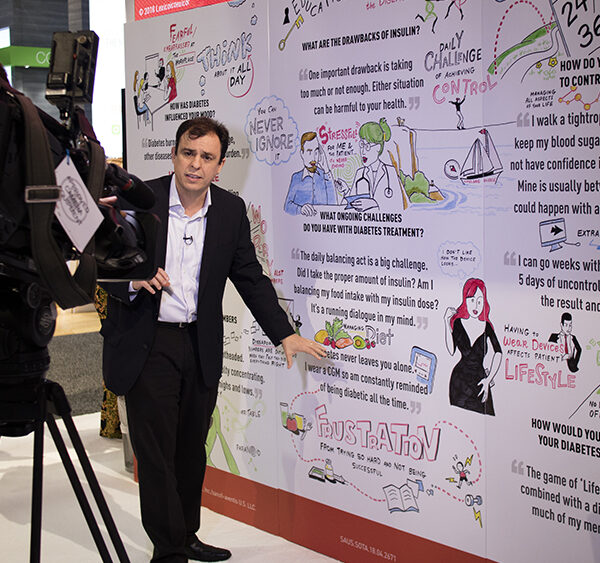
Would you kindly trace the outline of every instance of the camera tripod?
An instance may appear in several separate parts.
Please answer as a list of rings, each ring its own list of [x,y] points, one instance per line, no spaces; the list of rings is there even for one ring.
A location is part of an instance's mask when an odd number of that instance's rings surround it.
[[[30,548],[30,563],[40,562],[41,546],[43,456],[44,434],[44,425],[46,424],[53,439],[101,558],[103,562],[113,562],[65,444],[53,415],[61,416],[105,525],[120,562],[129,563],[129,559],[90,463],[71,415],[71,409],[63,389],[59,384],[48,380],[37,381],[33,390],[36,398],[32,401],[23,401],[23,394],[21,388],[16,388],[17,392],[12,401],[5,401],[7,394],[4,387],[0,404],[0,420],[8,422],[0,428],[0,434],[17,436],[26,434],[33,429],[34,439]],[[27,420],[24,427],[14,422]],[[11,424],[15,425],[16,431],[11,433]]]

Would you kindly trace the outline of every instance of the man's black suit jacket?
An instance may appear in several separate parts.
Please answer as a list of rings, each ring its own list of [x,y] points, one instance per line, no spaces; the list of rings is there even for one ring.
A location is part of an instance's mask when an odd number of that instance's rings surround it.
[[[223,324],[222,303],[226,280],[230,279],[255,318],[275,346],[294,332],[283,309],[279,306],[276,293],[269,279],[263,273],[250,237],[250,227],[244,202],[241,198],[211,184],[211,204],[206,215],[206,230],[199,282],[197,309],[197,329],[202,375],[207,386],[217,386],[222,370],[223,346]],[[127,282],[101,283],[108,293],[107,316],[100,331],[104,338],[103,357],[103,375],[106,387],[118,395],[124,394],[133,386],[145,363],[154,340],[161,292],[154,295],[142,289],[131,302]],[[157,265],[164,268],[166,252],[170,175],[147,182],[155,193],[156,201],[152,210],[161,220],[157,244]]]

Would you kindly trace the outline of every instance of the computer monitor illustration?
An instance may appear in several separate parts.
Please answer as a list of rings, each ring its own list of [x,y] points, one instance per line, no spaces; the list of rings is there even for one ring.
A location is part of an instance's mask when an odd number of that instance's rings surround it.
[[[558,218],[556,219],[552,219],[540,222],[539,225],[540,241],[542,247],[550,247],[550,252],[560,249],[562,245],[567,239],[566,227],[564,218]]]
[[[433,390],[434,377],[437,363],[437,357],[433,353],[414,345],[411,351],[411,364],[413,368],[413,373],[415,373],[419,382],[427,386],[429,395]]]

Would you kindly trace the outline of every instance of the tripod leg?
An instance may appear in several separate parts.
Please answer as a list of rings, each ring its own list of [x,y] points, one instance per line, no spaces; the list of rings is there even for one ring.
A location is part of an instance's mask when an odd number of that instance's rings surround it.
[[[41,532],[42,510],[43,455],[44,431],[43,419],[36,422],[34,434],[34,454],[33,469],[32,492],[32,504],[30,534],[30,563],[39,563],[41,554]]]
[[[117,554],[121,563],[129,563],[129,559],[111,514],[105,500],[98,482],[88,458],[81,440],[70,414],[63,416],[63,421],[66,427],[72,443],[75,449],[93,495]]]
[[[64,442],[54,419],[53,415],[49,413],[45,419],[60,456],[78,501],[103,562],[108,563],[112,562],[110,555],[92,511],[67,450]]]
[[[118,557],[121,563],[129,563],[129,559],[117,529],[87,455],[83,444],[73,421],[71,414],[71,409],[63,389],[60,385],[54,382],[47,381],[47,393],[55,412],[61,416],[78,457],[88,483],[104,522]]]

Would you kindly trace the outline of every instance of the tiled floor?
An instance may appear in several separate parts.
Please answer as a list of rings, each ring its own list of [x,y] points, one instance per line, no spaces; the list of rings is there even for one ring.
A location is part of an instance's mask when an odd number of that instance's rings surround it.
[[[130,473],[125,472],[121,441],[102,438],[98,435],[99,413],[75,417],[75,423],[131,562],[138,563],[149,561],[152,548],[140,524],[137,487]],[[43,487],[42,550],[41,561],[45,563],[81,563],[101,560],[51,438],[46,430]],[[0,438],[0,518],[1,560],[10,563],[29,561],[32,462],[33,458],[33,434],[18,438]],[[233,553],[232,562],[301,562],[334,561],[327,557],[203,508],[201,539],[211,544],[228,547]],[[107,534],[103,533],[114,561],[118,561]],[[66,431],[59,421],[59,426],[66,442],[70,445]],[[76,454],[71,450],[71,459],[76,460]],[[91,505],[93,500],[89,493]]]

